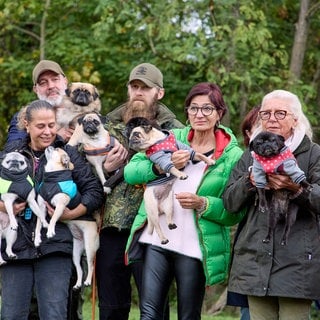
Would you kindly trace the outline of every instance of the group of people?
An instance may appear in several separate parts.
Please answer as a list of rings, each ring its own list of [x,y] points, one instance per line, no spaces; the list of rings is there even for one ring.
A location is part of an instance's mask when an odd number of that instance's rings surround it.
[[[42,60],[33,69],[33,89],[38,97],[13,118],[9,128],[8,139],[0,156],[17,149],[27,157],[29,164],[29,173],[37,189],[41,183],[46,162],[44,152],[47,146],[63,147],[75,165],[72,175],[81,195],[81,203],[73,209],[66,208],[53,238],[47,239],[44,234],[40,247],[34,247],[33,239],[36,216],[27,214],[30,210],[25,202],[14,203],[14,211],[19,222],[18,238],[13,248],[18,259],[8,261],[1,268],[1,319],[28,319],[32,295],[36,296],[39,319],[81,319],[81,314],[71,312],[73,303],[70,298],[70,280],[72,276],[72,236],[64,221],[90,215],[103,208],[99,247],[96,257],[96,274],[100,320],[128,320],[131,303],[131,279],[133,275],[139,295],[140,320],[158,320],[169,319],[168,295],[172,282],[176,281],[178,316],[180,320],[200,320],[206,286],[228,281],[229,292],[244,298],[248,304],[251,319],[309,319],[311,301],[320,298],[318,283],[319,232],[314,217],[320,213],[320,148],[312,139],[312,130],[297,96],[285,90],[275,90],[265,96],[250,118],[246,118],[247,127],[243,127],[246,148],[243,152],[232,130],[220,123],[228,110],[220,86],[209,82],[196,83],[187,94],[184,105],[187,124],[183,125],[169,108],[160,102],[165,94],[162,72],[151,63],[143,63],[133,68],[129,76],[127,101],[107,114],[106,128],[121,144],[111,149],[103,165],[106,177],[112,184],[112,192],[105,197],[99,180],[79,149],[66,144],[73,132],[73,128],[58,129],[56,123],[56,109],[63,108],[62,101],[68,81],[60,65],[51,60]],[[186,172],[189,180],[174,180],[172,184],[175,229],[169,230],[164,215],[159,216],[159,221],[169,240],[168,244],[162,244],[155,231],[151,235],[147,228],[147,214],[143,200],[144,184],[161,179],[169,174],[150,161],[145,154],[130,151],[125,129],[126,123],[134,117],[144,117],[155,122],[164,130],[170,130],[177,140],[214,159],[214,164],[209,166],[202,162],[191,161],[189,152],[182,150],[173,151],[171,159],[174,166]],[[280,245],[283,224],[277,227],[269,243],[263,243],[268,225],[268,215],[258,211],[258,201],[255,182],[251,173],[252,157],[248,146],[251,136],[261,131],[269,131],[282,135],[307,178],[309,188],[294,184],[286,174],[269,174],[267,196],[271,196],[272,190],[287,189],[291,192],[290,198],[299,208],[296,221],[292,228],[287,246]],[[239,225],[233,247],[231,249],[230,227]],[[48,216],[53,215],[53,208],[47,205]],[[0,210],[6,212],[4,203],[0,200]]]

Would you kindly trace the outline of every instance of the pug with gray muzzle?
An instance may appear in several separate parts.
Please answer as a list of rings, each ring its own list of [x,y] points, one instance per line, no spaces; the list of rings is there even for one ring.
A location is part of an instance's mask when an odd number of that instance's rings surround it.
[[[108,194],[111,192],[111,188],[109,187],[108,182],[104,174],[103,169],[103,164],[109,152],[114,146],[119,144],[118,140],[109,134],[109,133],[104,127],[105,118],[98,114],[94,113],[89,113],[78,119],[78,123],[73,134],[68,143],[70,145],[75,146],[79,144],[83,145],[83,151],[85,154],[87,159],[95,169],[98,176],[104,188],[104,192]]]
[[[79,82],[73,82],[69,84],[62,102],[62,108],[57,108],[57,122],[60,127],[76,126],[76,119],[85,114],[93,112],[99,113],[101,110],[101,103],[99,95],[97,88],[93,85],[89,83]]]
[[[165,236],[160,227],[159,220],[159,214],[166,214],[169,229],[174,229],[177,227],[173,220],[173,203],[172,180],[169,176],[183,180],[189,178],[185,173],[174,166],[171,160],[172,153],[180,149],[189,151],[191,161],[203,161],[208,165],[213,165],[216,161],[200,153],[194,151],[191,147],[176,140],[174,136],[171,132],[162,130],[153,123],[145,118],[141,117],[135,117],[128,121],[126,125],[126,134],[129,138],[129,147],[138,152],[144,152],[151,161],[156,164],[168,175],[169,179],[163,179],[147,184],[144,195],[145,206],[148,218],[148,229],[150,234],[155,229],[161,240],[162,245],[168,243],[168,239]]]
[[[36,200],[36,195],[33,182],[28,173],[28,166],[25,158],[20,152],[11,152],[6,154],[1,163],[0,182],[0,189],[1,199],[4,203],[7,213],[0,212],[0,245],[2,238],[5,238],[7,243],[6,252],[9,258],[13,259],[17,257],[12,251],[12,247],[17,237],[18,223],[13,211],[13,205],[15,201],[25,202],[26,201],[31,210],[39,217],[39,228],[48,226],[45,215],[41,210]],[[0,253],[0,265],[5,263]]]
[[[267,174],[288,174],[294,183],[299,184],[305,187],[310,187],[306,179],[305,173],[300,169],[294,156],[290,150],[285,144],[285,139],[281,136],[271,132],[263,131],[258,134],[250,143],[250,148],[254,160],[253,163],[252,172],[256,186],[259,198],[259,209],[261,213],[268,212],[269,216],[268,229],[267,237],[262,241],[266,243],[270,242],[271,236],[275,227],[280,220],[285,220],[284,231],[281,240],[281,245],[286,245],[290,230],[295,221],[298,210],[298,206],[290,200],[291,191],[284,189],[276,190],[272,190],[271,200],[269,205],[266,196],[265,188],[267,184]]]

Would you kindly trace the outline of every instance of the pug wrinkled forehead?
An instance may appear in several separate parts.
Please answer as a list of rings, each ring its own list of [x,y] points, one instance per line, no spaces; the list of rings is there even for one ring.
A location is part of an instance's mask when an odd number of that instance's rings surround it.
[[[28,166],[26,159],[21,153],[17,152],[10,152],[6,154],[1,163],[1,166],[13,172],[20,172],[26,169]]]

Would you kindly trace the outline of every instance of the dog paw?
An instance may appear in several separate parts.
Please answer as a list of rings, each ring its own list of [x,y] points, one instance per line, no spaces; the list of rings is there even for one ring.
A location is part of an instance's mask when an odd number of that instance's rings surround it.
[[[178,178],[181,180],[186,180],[188,177],[188,175],[183,175]]]
[[[13,254],[8,255],[8,258],[11,260],[13,260],[17,258],[17,255],[12,253]]]
[[[112,189],[109,187],[104,187],[104,193],[109,194],[111,193]]]
[[[84,286],[89,287],[87,286],[91,286],[91,281],[87,280],[84,282]]]
[[[81,289],[81,283],[78,283],[78,282],[73,286],[73,290],[76,291],[77,291]]]
[[[48,230],[47,235],[46,233],[47,237],[47,238],[51,238],[55,236],[55,232],[53,231]]]
[[[165,239],[161,241],[161,245],[162,243],[163,245],[168,243],[170,241],[167,239]]]
[[[176,227],[178,226],[174,223],[170,223],[169,225],[168,223],[168,227],[170,230],[178,228]]]
[[[0,266],[5,265],[7,262],[3,260],[0,260]]]
[[[42,239],[35,239],[34,242],[35,247],[39,247],[42,241],[40,240]]]

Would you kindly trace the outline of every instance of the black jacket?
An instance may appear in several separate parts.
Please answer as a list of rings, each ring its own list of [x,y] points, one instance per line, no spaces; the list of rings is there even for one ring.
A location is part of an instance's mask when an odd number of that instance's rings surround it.
[[[18,237],[13,247],[13,252],[17,255],[17,259],[34,259],[48,254],[57,253],[72,255],[72,249],[73,245],[72,236],[66,224],[58,222],[55,229],[56,235],[49,240],[46,236],[47,229],[43,228],[41,237],[42,242],[39,248],[34,247],[34,233],[36,222],[36,215],[32,214],[31,218],[28,219],[24,213],[17,217],[19,225],[18,230]],[[84,218],[91,215],[96,210],[101,208],[104,200],[104,195],[102,186],[100,182],[94,174],[89,164],[82,155],[78,152],[76,148],[64,144],[63,140],[58,136],[52,145],[55,147],[61,147],[69,154],[71,162],[74,164],[74,169],[72,172],[72,179],[76,182],[78,190],[81,195],[81,203],[87,208],[87,212]],[[30,139],[28,138],[14,141],[6,145],[4,150],[0,155],[1,160],[5,152],[18,151],[27,157],[29,165],[29,174],[34,181],[36,191],[43,178],[44,168],[46,160],[44,152],[40,157],[38,168],[35,171],[35,164],[28,144]],[[4,260],[7,257],[4,251],[5,245],[2,248]]]

